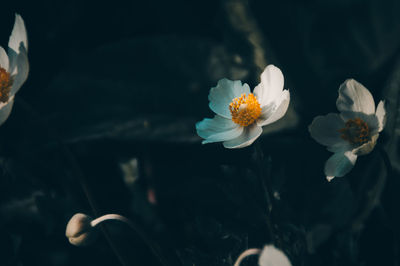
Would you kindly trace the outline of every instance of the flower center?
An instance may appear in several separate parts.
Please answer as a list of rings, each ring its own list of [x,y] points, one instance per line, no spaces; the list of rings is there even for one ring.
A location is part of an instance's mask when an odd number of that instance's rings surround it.
[[[369,128],[366,122],[359,118],[354,118],[356,119],[349,119],[345,124],[345,128],[340,129],[339,131],[341,134],[341,138],[345,140],[346,140],[352,144],[355,144],[360,145],[369,141],[370,137],[370,133]]]
[[[4,103],[8,101],[11,89],[13,82],[12,78],[11,78],[9,73],[4,69],[0,67],[0,102],[2,102]]]
[[[232,121],[235,123],[245,127],[252,124],[261,114],[261,109],[260,105],[255,96],[251,93],[247,94],[241,94],[241,96],[233,99],[229,106],[230,111],[232,116]]]

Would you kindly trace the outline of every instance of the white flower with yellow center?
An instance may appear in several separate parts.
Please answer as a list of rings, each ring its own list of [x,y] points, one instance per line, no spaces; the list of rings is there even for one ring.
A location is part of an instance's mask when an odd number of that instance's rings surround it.
[[[268,65],[261,75],[261,81],[252,94],[248,85],[243,83],[239,80],[234,81],[226,79],[222,79],[218,82],[217,86],[212,88],[209,94],[209,108],[217,114],[212,120],[207,118],[196,124],[197,134],[204,139],[203,144],[223,141],[224,148],[242,148],[250,145],[261,135],[263,126],[273,123],[283,117],[287,110],[290,100],[290,95],[288,90],[283,90],[284,82],[284,78],[280,69],[272,65]]]
[[[386,115],[383,101],[380,101],[376,109],[374,100],[371,94],[363,85],[352,79],[348,79],[339,87],[339,96],[336,103],[337,108],[341,114],[330,113],[325,116],[317,116],[309,127],[309,131],[312,137],[319,143],[326,146],[328,150],[334,153],[326,162],[324,171],[328,181],[332,180],[335,177],[341,177],[345,175],[352,169],[356,162],[358,156],[367,154],[371,152],[375,146],[378,138],[385,125]]]
[[[11,112],[14,100],[14,96],[18,91],[26,80],[29,72],[29,65],[27,55],[27,51],[28,47],[27,42],[27,35],[24,22],[20,15],[16,14],[14,26],[8,44],[8,55],[2,46],[0,46],[0,125],[6,121]]]

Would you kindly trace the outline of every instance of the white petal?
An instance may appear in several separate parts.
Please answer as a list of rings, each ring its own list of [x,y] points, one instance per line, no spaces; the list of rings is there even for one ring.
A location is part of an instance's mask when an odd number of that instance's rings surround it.
[[[378,132],[381,132],[383,129],[386,123],[386,118],[385,103],[384,101],[380,101],[378,105],[376,110],[376,114],[375,114],[378,120]]]
[[[339,91],[339,96],[336,103],[337,108],[341,112],[349,112],[347,111],[364,113],[370,115],[375,113],[375,105],[374,100],[371,94],[368,89],[367,89],[361,84],[353,79],[348,79],[340,86]]]
[[[285,114],[288,108],[290,101],[290,94],[288,90],[284,90],[274,104],[274,102],[273,102],[266,106],[262,109],[262,113],[260,117],[257,122],[259,126],[264,126],[270,124],[271,124],[282,118]],[[274,108],[270,108],[271,105],[274,105]]]
[[[7,54],[3,47],[0,46],[0,67],[4,69],[8,72],[9,70],[9,59]]]
[[[203,144],[222,141],[230,140],[235,138],[242,134],[244,128],[234,123],[232,120],[224,118],[220,116],[216,115],[212,120],[207,118],[197,123],[196,124],[196,129],[199,136],[206,140],[201,143]]]
[[[265,106],[279,98],[282,92],[284,85],[284,78],[281,70],[273,65],[268,65],[265,69],[261,75],[261,80],[260,84],[258,84],[254,90],[254,93],[257,97],[260,103],[261,107]]]
[[[289,260],[287,256],[280,250],[276,248],[272,245],[268,245],[266,246],[265,246],[259,258],[259,263],[258,261],[259,266],[290,266],[292,265]]]
[[[329,182],[333,179],[334,179],[335,176],[326,176],[327,181]]]
[[[250,145],[260,136],[262,132],[262,128],[255,123],[252,124],[252,125],[245,127],[241,135],[234,139],[227,141],[223,142],[224,147],[227,148],[242,148]]]
[[[14,101],[14,97],[13,96],[9,98],[9,100],[5,103],[0,103],[0,125],[2,125],[8,118],[11,112],[13,105]]]
[[[19,53],[19,49],[21,45],[21,42],[27,52],[28,48],[27,37],[27,34],[24,22],[21,16],[17,14],[16,13],[14,26],[10,37],[8,45],[10,49],[11,49],[17,53]]]
[[[20,52],[16,57],[16,69],[17,71],[14,77],[13,76],[14,80],[11,91],[11,95],[15,95],[21,87],[26,80],[28,76],[29,72],[29,64],[26,51],[25,52],[25,48],[21,47]]]
[[[339,152],[334,154],[329,158],[325,164],[325,174],[327,178],[329,182],[333,177],[341,177],[345,175],[352,169],[355,164],[357,159],[357,155],[356,155],[350,151],[345,151],[347,152]]]
[[[209,98],[210,103],[209,104],[210,109],[214,111],[217,114],[226,118],[231,118],[231,114],[229,109],[229,105],[235,97],[240,97],[240,95],[244,93],[246,94],[250,93],[250,89],[248,85],[243,83],[239,80],[233,81],[226,78],[219,80],[217,86],[210,89]]]
[[[339,115],[335,113],[330,113],[325,116],[319,116],[315,117],[311,124],[309,125],[308,129],[312,138],[321,144],[329,147],[333,146],[334,147],[344,147],[348,146],[349,142],[341,138],[341,134],[339,130],[345,127],[345,123]]]

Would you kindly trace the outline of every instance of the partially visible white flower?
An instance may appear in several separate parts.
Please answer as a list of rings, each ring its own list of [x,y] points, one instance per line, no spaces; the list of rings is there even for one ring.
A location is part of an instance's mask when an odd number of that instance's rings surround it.
[[[292,266],[287,256],[280,250],[276,248],[272,245],[267,245],[263,249],[259,258],[259,266]]]
[[[363,85],[352,79],[348,79],[339,87],[339,96],[336,103],[337,108],[341,114],[330,113],[325,116],[316,116],[309,127],[309,131],[312,137],[319,143],[326,146],[328,150],[335,153],[327,160],[324,171],[327,179],[330,182],[335,176],[340,177],[345,175],[352,169],[356,162],[358,156],[367,154],[371,152],[375,146],[380,133],[383,129],[386,121],[386,112],[384,106],[384,102],[380,101],[376,109],[374,100],[370,92]]]
[[[18,91],[26,80],[28,76],[29,68],[27,53],[28,48],[27,39],[27,35],[24,22],[20,15],[16,14],[14,26],[8,44],[8,54],[0,45],[0,125],[6,121],[11,112],[14,100],[14,96]]]
[[[196,124],[196,128],[198,135],[204,139],[202,144],[217,142],[223,142],[224,148],[242,148],[250,145],[261,135],[263,126],[273,123],[283,117],[287,110],[290,100],[290,95],[288,90],[283,90],[284,82],[284,78],[280,69],[272,65],[268,65],[261,75],[261,81],[252,94],[248,85],[243,83],[239,80],[234,81],[227,79],[220,79],[216,87],[211,88],[209,95],[209,108],[217,114],[212,120],[207,118]]]
[[[255,248],[249,249],[240,254],[234,265],[235,266],[240,266],[242,261],[249,256],[255,255],[259,255],[258,265],[261,266],[292,266],[292,265],[288,258],[283,252],[272,245],[266,245],[263,249],[263,250]]]

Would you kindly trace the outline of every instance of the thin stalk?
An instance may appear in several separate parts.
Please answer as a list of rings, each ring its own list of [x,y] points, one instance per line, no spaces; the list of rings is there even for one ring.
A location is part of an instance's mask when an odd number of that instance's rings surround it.
[[[255,145],[256,153],[256,158],[258,169],[258,175],[260,184],[263,191],[263,195],[266,202],[268,211],[267,213],[270,214],[272,211],[273,206],[272,205],[270,186],[269,182],[268,181],[268,185],[265,179],[264,164],[263,166],[264,160],[264,155],[259,141],[256,141]]]
[[[256,159],[258,168],[258,179],[263,193],[263,197],[265,202],[267,206],[266,214],[266,221],[268,229],[270,234],[271,240],[274,240],[275,236],[274,229],[272,221],[272,212],[273,208],[272,204],[270,186],[270,182],[267,183],[265,179],[264,166],[263,164],[264,160],[264,155],[259,141],[256,141],[255,146]]]
[[[365,221],[371,213],[379,203],[381,195],[385,186],[387,178],[388,178],[392,171],[392,167],[388,156],[386,152],[380,147],[376,147],[380,154],[386,170],[386,173],[380,173],[375,184],[370,191],[367,192],[367,197],[366,202],[364,207],[358,216],[354,219],[352,223],[351,228],[353,232],[359,232],[363,227]]]
[[[240,265],[243,260],[244,259],[249,256],[254,255],[258,255],[262,252],[260,251],[262,250],[254,248],[252,249],[245,250],[243,253],[242,252],[236,261],[234,265],[235,266],[240,266]]]
[[[155,256],[157,257],[162,265],[168,265],[168,264],[162,254],[158,252],[151,240],[140,230],[136,224],[127,218],[121,215],[117,214],[107,214],[93,220],[91,223],[91,226],[94,227],[105,221],[114,220],[122,222],[128,225],[134,232],[138,234],[147,245]]]
[[[385,165],[387,173],[387,175],[389,175],[391,174],[393,170],[392,165],[390,161],[389,157],[387,153],[383,148],[379,146],[380,147],[376,147],[380,154]]]

